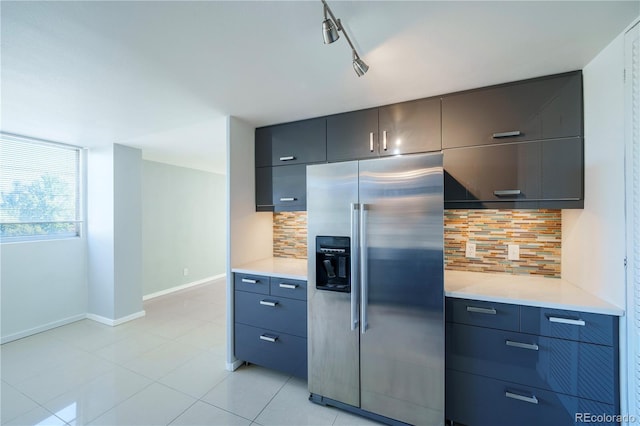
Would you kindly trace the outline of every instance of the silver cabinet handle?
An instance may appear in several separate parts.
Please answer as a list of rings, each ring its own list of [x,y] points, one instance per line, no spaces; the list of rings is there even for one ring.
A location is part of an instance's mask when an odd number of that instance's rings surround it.
[[[296,157],[294,156],[282,156],[284,157],[279,157],[279,160],[282,161],[291,161],[296,159]]]
[[[298,199],[294,197],[283,197],[279,199],[282,202],[290,202],[295,201]]]
[[[493,191],[494,195],[499,197],[502,196],[514,196],[521,195],[522,191],[519,189],[512,189],[508,190],[495,190]]]
[[[359,321],[358,318],[358,291],[359,287],[358,280],[358,265],[359,253],[358,246],[359,242],[358,229],[358,223],[359,203],[351,203],[351,240],[350,273],[351,288],[350,303],[351,307],[350,328],[352,331],[357,329]]]
[[[510,392],[506,391],[508,392],[505,392],[505,397],[525,402],[534,404],[538,404],[538,400],[534,395],[530,397],[525,396],[517,394]]]
[[[259,336],[260,340],[266,341],[269,342],[274,343],[277,341],[278,337],[276,336],[272,336],[264,334]]]
[[[374,133],[372,132],[370,132],[369,139],[369,146],[370,152],[374,152]]]
[[[505,343],[508,346],[519,348],[532,350],[537,351],[539,350],[539,346],[536,344],[531,344],[519,342],[508,340],[506,340]]]
[[[558,317],[548,317],[549,322],[580,326],[585,326],[586,324],[584,320]]]
[[[264,306],[275,307],[278,303],[279,302],[265,300],[261,300],[259,303]]]
[[[466,307],[467,312],[480,313],[485,314],[496,315],[497,313],[496,309],[492,308],[486,308],[470,306]]]
[[[503,138],[520,136],[522,133],[518,130],[514,131],[502,132],[497,133],[493,133],[492,137],[497,139],[498,138]]]
[[[246,278],[242,278],[242,283],[257,284],[260,280]]]
[[[360,239],[359,249],[360,253],[360,319],[360,329],[362,334],[365,334],[368,324],[367,319],[368,297],[368,282],[367,259],[366,220],[365,222],[366,216],[367,204],[361,204],[360,207],[359,235]]]
[[[280,288],[291,289],[295,289],[299,286],[295,284],[291,284],[281,283],[279,285]]]
[[[383,150],[386,151],[387,151],[387,130],[383,131]]]

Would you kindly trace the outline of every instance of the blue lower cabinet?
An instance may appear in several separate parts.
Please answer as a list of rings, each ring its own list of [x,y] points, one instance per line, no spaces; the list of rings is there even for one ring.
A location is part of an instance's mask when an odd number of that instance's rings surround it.
[[[305,379],[307,378],[307,339],[271,330],[235,323],[235,346],[236,357],[245,361],[284,372]]]
[[[235,286],[234,297],[234,354],[237,359],[307,379],[307,318],[306,281],[246,274],[235,274],[234,281]]]
[[[616,352],[613,347],[506,331],[449,323],[447,329],[446,363],[448,368],[516,383],[521,383],[534,387],[616,405],[618,378]]]
[[[543,425],[564,426],[585,424],[587,418],[590,425],[608,425],[617,424],[616,419],[617,414],[613,405],[606,404],[576,397],[467,373],[453,370],[446,370],[446,393],[445,414],[448,419],[466,426],[539,426]]]

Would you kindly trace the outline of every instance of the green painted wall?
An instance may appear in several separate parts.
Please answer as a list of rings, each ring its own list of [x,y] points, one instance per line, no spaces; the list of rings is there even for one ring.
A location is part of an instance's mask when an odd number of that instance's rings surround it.
[[[142,219],[143,294],[147,295],[189,283],[225,273],[226,247],[226,212],[225,175],[217,174],[144,160],[143,164],[142,181]],[[188,275],[184,276],[183,269],[188,268]]]

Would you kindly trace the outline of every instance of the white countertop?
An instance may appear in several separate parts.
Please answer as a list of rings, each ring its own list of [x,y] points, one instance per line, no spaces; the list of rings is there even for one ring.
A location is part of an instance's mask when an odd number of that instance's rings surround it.
[[[298,280],[307,280],[307,259],[301,259],[281,258],[271,257],[240,265],[232,268],[232,272],[244,273],[279,277]]]
[[[562,279],[547,278],[534,276],[455,271],[445,270],[445,296],[450,297],[533,306],[595,313],[619,316],[624,316],[624,310],[601,299]],[[301,280],[307,280],[307,259],[267,258],[232,268],[232,272],[236,272],[279,277]]]
[[[445,295],[451,297],[542,307],[623,316],[624,310],[601,299],[562,279],[546,278],[542,277],[457,271],[445,270]]]

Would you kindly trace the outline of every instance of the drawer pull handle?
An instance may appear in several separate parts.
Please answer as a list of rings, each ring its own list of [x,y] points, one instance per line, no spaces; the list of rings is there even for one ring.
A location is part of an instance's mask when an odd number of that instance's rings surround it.
[[[281,283],[279,285],[280,288],[291,289],[295,289],[299,286],[295,284],[291,284]]]
[[[374,133],[372,132],[370,132],[369,137],[369,146],[370,152],[374,152]]]
[[[279,157],[279,160],[282,161],[291,161],[296,159],[296,157],[294,156],[282,156],[284,157]]]
[[[260,340],[266,341],[269,342],[274,343],[277,341],[278,337],[276,336],[272,336],[264,334],[259,336]]]
[[[295,201],[298,199],[294,197],[283,197],[279,199],[282,202],[290,202]]]
[[[519,130],[515,130],[517,131],[513,131],[503,132],[493,133],[492,137],[495,139],[502,138],[514,137],[519,136],[522,134]]]
[[[486,308],[470,306],[467,306],[466,310],[468,311],[466,312],[480,313],[485,314],[496,315],[497,311],[493,308]]]
[[[532,350],[537,351],[539,350],[539,346],[536,344],[531,344],[519,342],[514,341],[506,340],[506,345],[509,346],[519,348]]]
[[[572,325],[581,326],[585,326],[586,324],[584,320],[558,317],[549,317],[548,320],[553,323],[558,323]]]
[[[530,397],[525,396],[510,392],[506,391],[508,392],[505,392],[505,397],[525,402],[533,404],[538,404],[538,400],[535,395]]]
[[[513,189],[509,190],[494,190],[494,195],[498,197],[505,196],[514,196],[521,195],[521,193],[522,193],[520,189]]]
[[[242,278],[242,283],[255,284],[259,283],[261,281],[259,280],[246,278]]]
[[[278,303],[279,302],[264,300],[260,300],[260,305],[272,307],[275,307]]]

